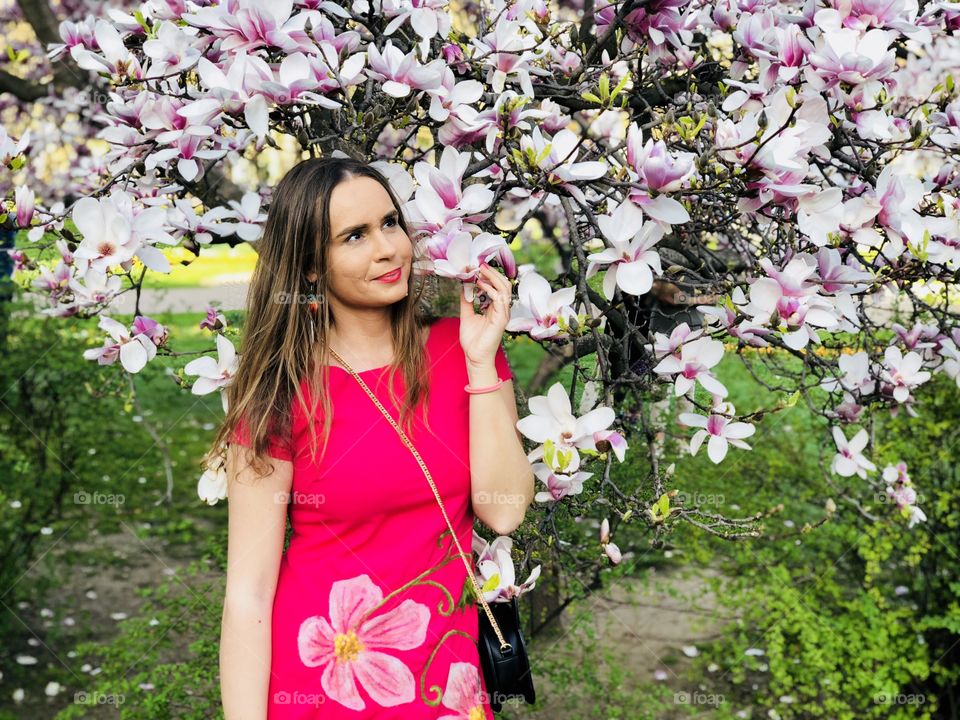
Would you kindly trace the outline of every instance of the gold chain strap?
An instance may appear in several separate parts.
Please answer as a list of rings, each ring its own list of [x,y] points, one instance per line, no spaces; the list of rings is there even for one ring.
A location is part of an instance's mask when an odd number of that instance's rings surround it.
[[[328,348],[330,352],[344,368],[348,370],[359,383],[397,432],[405,445],[413,454],[429,483],[441,510],[468,575],[472,580],[477,596],[481,603],[500,643],[500,648],[502,652],[512,649],[512,645],[505,640],[494,618],[481,589],[463,551],[456,533],[449,520],[439,493],[423,460],[404,432],[356,372],[333,349]]]

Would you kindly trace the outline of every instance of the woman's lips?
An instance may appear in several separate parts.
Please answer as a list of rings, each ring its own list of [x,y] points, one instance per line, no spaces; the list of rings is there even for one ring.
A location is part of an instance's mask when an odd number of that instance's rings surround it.
[[[388,283],[397,281],[400,277],[402,272],[401,268],[394,269],[395,270],[374,279],[379,282],[384,282]]]

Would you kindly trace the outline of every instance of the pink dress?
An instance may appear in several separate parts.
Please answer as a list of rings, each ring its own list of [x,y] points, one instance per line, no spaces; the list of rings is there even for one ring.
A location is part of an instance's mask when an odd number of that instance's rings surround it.
[[[308,424],[295,403],[291,442],[272,441],[271,456],[292,461],[294,469],[289,510],[293,536],[282,558],[272,615],[272,656],[268,717],[272,720],[344,718],[479,720],[493,718],[479,664],[477,606],[466,593],[467,574],[423,471],[391,425],[347,370],[331,365],[329,390],[335,413],[326,454],[319,464],[310,461]],[[459,342],[459,316],[435,320],[426,341],[431,387],[427,430],[418,412],[412,440],[432,476],[472,567],[472,531],[474,516],[470,500],[468,379],[465,356]],[[358,373],[397,421],[400,412],[388,393],[386,366]],[[512,378],[502,347],[495,356],[499,378]],[[396,372],[395,389],[401,397],[405,387],[401,372]],[[247,444],[242,426],[233,441]]]

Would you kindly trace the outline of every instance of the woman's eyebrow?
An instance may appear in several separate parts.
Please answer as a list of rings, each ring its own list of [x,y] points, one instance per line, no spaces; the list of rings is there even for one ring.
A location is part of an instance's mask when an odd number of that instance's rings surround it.
[[[368,226],[367,224],[360,224],[346,228],[343,230],[334,237],[339,238],[358,230],[366,230]],[[398,214],[396,209],[392,209],[382,218],[381,222],[385,221]]]

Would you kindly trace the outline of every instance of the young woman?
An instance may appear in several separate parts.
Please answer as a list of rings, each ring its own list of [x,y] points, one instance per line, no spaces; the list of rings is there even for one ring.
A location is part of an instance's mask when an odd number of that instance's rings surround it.
[[[461,290],[460,316],[428,321],[417,313],[422,286],[414,276],[414,247],[389,182],[373,167],[349,158],[307,159],[292,169],[275,188],[249,291],[240,363],[227,393],[228,413],[213,446],[227,443],[229,515],[228,566],[220,652],[221,688],[226,720],[309,718],[492,718],[479,664],[477,605],[469,594],[467,573],[432,490],[414,456],[350,371],[334,361],[331,349],[360,376],[408,436],[426,464],[470,565],[474,516],[498,534],[509,534],[521,524],[534,490],[533,475],[519,436],[511,376],[500,342],[509,316],[511,285],[501,273],[485,265],[476,284],[493,302],[479,315]],[[293,533],[284,552],[287,516]]]

